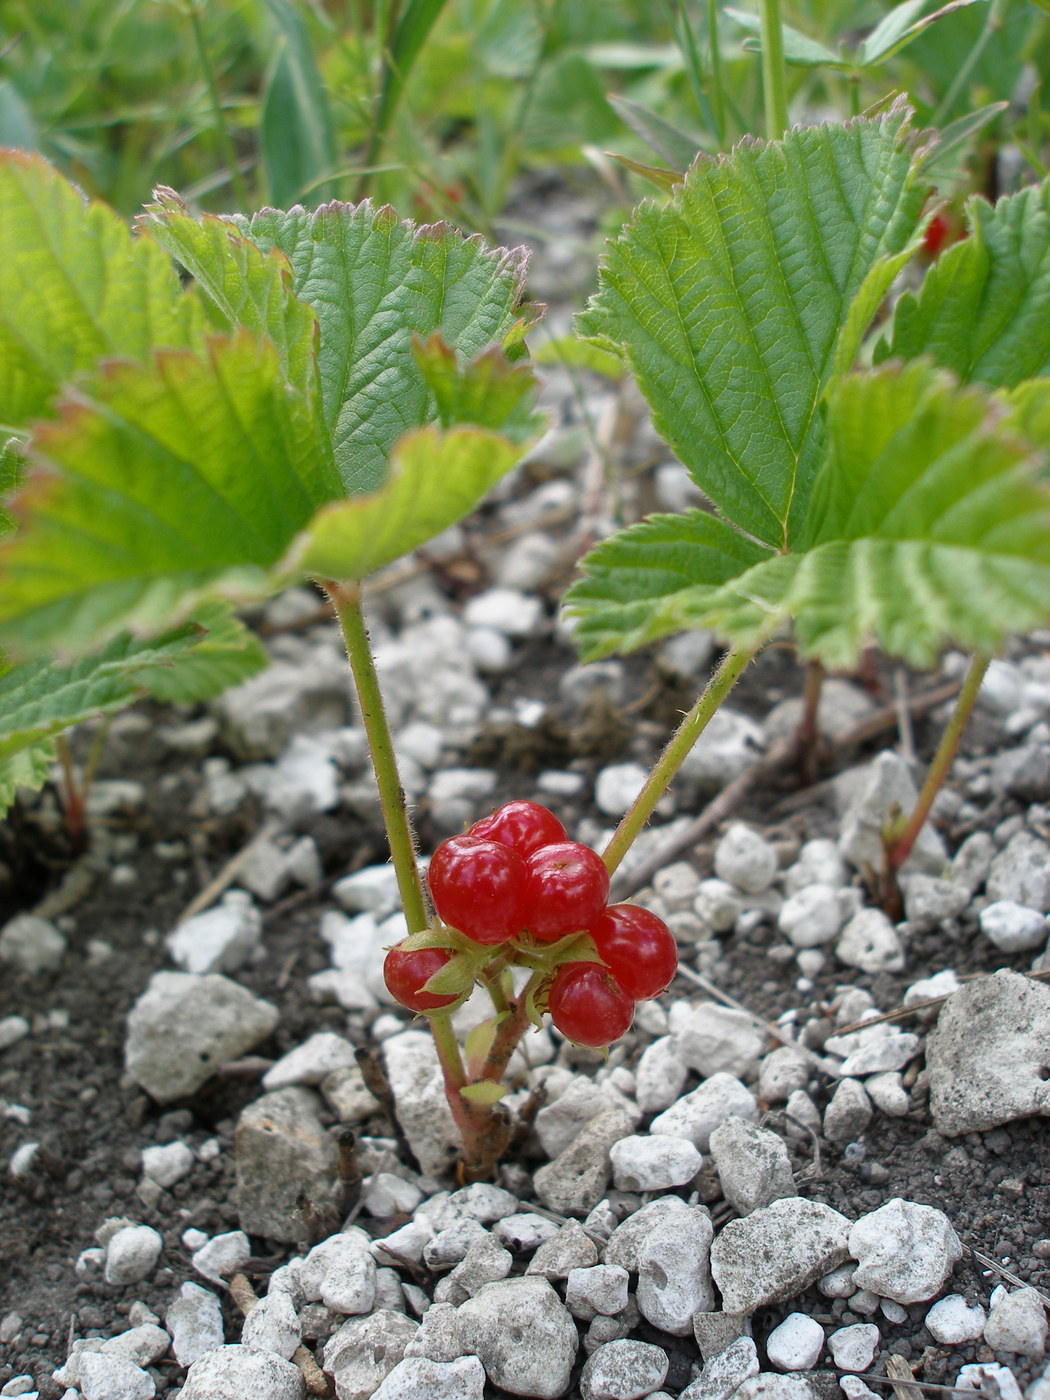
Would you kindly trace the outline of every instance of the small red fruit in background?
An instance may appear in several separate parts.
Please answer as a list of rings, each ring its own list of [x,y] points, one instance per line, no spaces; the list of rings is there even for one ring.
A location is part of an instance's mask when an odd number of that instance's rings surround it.
[[[527,800],[515,800],[504,804],[472,825],[467,834],[475,838],[496,841],[511,847],[524,857],[528,857],[543,846],[568,841],[568,835],[563,825],[553,813],[539,803]]]
[[[935,212],[929,220],[923,233],[922,252],[927,261],[934,261],[946,247],[959,241],[966,236],[958,214],[951,207],[942,207]]]
[[[579,842],[567,841],[541,847],[528,858],[526,890],[527,909],[526,922],[529,932],[543,941],[553,941],[573,932],[586,930],[596,921],[605,906],[610,882],[606,867],[596,852]]]
[[[620,988],[607,969],[595,963],[571,962],[562,965],[556,973],[548,999],[548,1007],[553,1024],[567,1038],[579,1044],[597,1048],[610,1044],[625,1033],[633,1021],[634,1003]]]
[[[527,908],[526,891],[526,863],[518,852],[496,841],[482,840],[468,834],[449,838],[439,844],[431,858],[427,875],[427,883],[436,910],[443,921],[476,942],[485,945],[502,943],[523,930]]]
[[[420,990],[433,975],[446,965],[452,955],[449,950],[437,947],[414,950],[405,950],[395,946],[388,951],[384,963],[384,981],[391,994],[398,1003],[413,1011],[422,1012],[447,1006],[457,1000],[456,995],[426,993]]]
[[[673,935],[663,920],[641,905],[617,904],[607,907],[589,931],[596,948],[623,992],[635,1000],[645,1000],[655,997],[671,984],[678,967],[677,946]]]

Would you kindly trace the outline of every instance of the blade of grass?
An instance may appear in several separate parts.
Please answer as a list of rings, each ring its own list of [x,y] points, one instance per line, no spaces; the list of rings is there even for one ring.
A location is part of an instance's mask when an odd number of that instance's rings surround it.
[[[235,149],[227,124],[201,22],[201,8],[204,0],[190,0],[187,10],[201,72],[206,86],[213,115],[215,139],[228,170],[231,187],[239,210],[247,214],[251,207],[247,186],[239,167]]]

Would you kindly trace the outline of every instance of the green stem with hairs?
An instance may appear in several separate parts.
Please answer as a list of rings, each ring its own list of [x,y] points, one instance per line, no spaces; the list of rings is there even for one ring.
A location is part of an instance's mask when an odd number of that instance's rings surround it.
[[[644,826],[692,747],[751,660],[757,647],[731,649],[723,658],[704,691],[676,730],[650,774],[643,788],[621,821],[601,857],[611,876],[614,872]]]
[[[789,124],[786,88],[786,70],[779,0],[760,0],[762,66],[766,132],[767,140],[781,140]]]
[[[946,777],[957,751],[962,734],[969,719],[990,660],[989,653],[978,652],[973,657],[956,700],[955,706],[927,772],[924,783],[911,814],[886,840],[886,873],[894,878],[908,858]]]
[[[415,843],[401,785],[389,726],[375,668],[357,584],[339,584],[329,581],[323,585],[334,606],[342,631],[367,737],[390,850],[409,933],[423,931],[430,923],[416,860]]]

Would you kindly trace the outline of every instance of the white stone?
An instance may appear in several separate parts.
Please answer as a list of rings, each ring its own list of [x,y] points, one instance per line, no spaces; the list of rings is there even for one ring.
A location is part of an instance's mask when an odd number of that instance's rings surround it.
[[[853,1077],[840,1080],[825,1111],[823,1123],[824,1136],[831,1142],[847,1142],[855,1140],[863,1133],[872,1117],[872,1104],[861,1082]]]
[[[1042,1357],[1046,1350],[1048,1330],[1045,1308],[1039,1292],[1031,1287],[1024,1287],[1013,1292],[997,1289],[991,1300],[991,1306],[984,1330],[984,1340],[993,1350],[1031,1357]]]
[[[701,881],[693,904],[694,911],[704,924],[716,933],[730,931],[740,916],[744,907],[741,894],[737,888],[724,880],[712,878]]]
[[[1050,911],[1050,844],[1022,829],[1014,834],[1003,849],[993,858],[986,884],[987,894],[992,901],[1010,900],[1043,913]]]
[[[1021,1390],[1013,1373],[1008,1367],[993,1363],[972,1363],[961,1367],[953,1388],[958,1392],[974,1391],[986,1397],[991,1396],[995,1400],[1021,1400]]]
[[[573,1142],[587,1123],[613,1108],[628,1112],[634,1107],[609,1083],[598,1084],[590,1076],[578,1075],[572,1079],[554,1101],[547,1104],[537,1113],[535,1123],[536,1134],[543,1149],[551,1159],[555,1158]]]
[[[665,1134],[688,1139],[702,1153],[709,1149],[711,1132],[732,1113],[755,1122],[759,1116],[758,1105],[754,1095],[739,1079],[728,1073],[720,1072],[711,1075],[695,1089],[680,1098],[650,1123],[650,1134]]]
[[[764,1047],[764,1039],[747,1013],[710,1002],[695,1004],[680,1001],[672,1004],[669,1010],[669,1025],[683,1061],[708,1081],[723,1072],[742,1080],[755,1076]]]
[[[56,1375],[62,1384],[74,1383],[81,1400],[150,1400],[156,1393],[155,1381],[147,1372],[127,1359],[98,1352],[81,1351],[72,1355],[66,1365]]]
[[[625,763],[608,766],[600,770],[595,779],[595,804],[604,815],[617,819],[623,816],[640,793],[648,777],[648,770],[636,763]]]
[[[241,1269],[251,1256],[252,1252],[248,1236],[241,1230],[222,1233],[213,1237],[204,1245],[192,1253],[191,1262],[194,1268],[209,1281],[225,1284],[229,1276]]]
[[[169,1143],[142,1149],[141,1157],[143,1174],[167,1190],[191,1171],[195,1163],[195,1159],[192,1149],[179,1139]]]
[[[101,1343],[101,1350],[103,1354],[116,1356],[145,1368],[165,1355],[171,1342],[168,1332],[158,1325],[158,1321],[153,1314],[147,1314],[153,1321],[143,1321]],[[134,1304],[129,1311],[129,1321],[134,1310]],[[143,1305],[138,1304],[146,1312]]]
[[[653,889],[665,908],[671,912],[691,909],[699,890],[700,878],[695,868],[687,861],[677,861],[657,872],[653,878]]]
[[[807,842],[802,846],[797,859],[784,873],[783,880],[785,891],[791,895],[808,885],[817,884],[838,888],[846,884],[848,877],[847,866],[835,842],[824,838],[817,838]]]
[[[14,916],[0,931],[0,961],[31,976],[41,973],[58,971],[64,958],[67,945],[65,937],[52,922],[32,914],[24,913]]]
[[[684,787],[705,791],[722,788],[758,760],[764,745],[764,737],[761,727],[741,713],[723,704],[716,712],[681,764],[677,782]]]
[[[492,1232],[504,1245],[518,1253],[531,1253],[558,1232],[558,1225],[546,1217],[527,1211],[505,1217],[496,1223]]]
[[[424,1175],[439,1177],[453,1164],[461,1149],[461,1141],[445,1095],[443,1077],[431,1036],[426,1032],[413,1030],[387,1039],[383,1044],[383,1055],[399,1122]]]
[[[305,1388],[302,1373],[296,1365],[269,1351],[254,1351],[243,1345],[222,1346],[204,1354],[191,1365],[180,1394],[180,1400],[304,1400]]]
[[[270,1292],[253,1307],[245,1317],[241,1335],[241,1343],[252,1350],[271,1352],[289,1361],[301,1341],[302,1331],[297,1314],[291,1299],[285,1292]]]
[[[906,763],[897,753],[887,750],[877,755],[861,779],[854,799],[842,819],[839,846],[843,855],[856,869],[863,871],[866,866],[879,870],[883,856],[882,832],[887,819],[895,810],[910,813],[918,796]],[[904,870],[922,870],[939,875],[947,862],[947,851],[935,830],[927,822],[920,831],[911,854],[904,866]]]
[[[215,1293],[194,1283],[182,1283],[177,1297],[168,1308],[165,1319],[167,1327],[172,1336],[172,1350],[180,1366],[187,1367],[207,1352],[222,1346],[224,1339],[221,1304]]]
[[[906,1032],[895,1033],[894,1028],[882,1027],[891,1033],[877,1035],[870,1039],[863,1040],[856,1050],[850,1052],[840,1067],[840,1073],[849,1076],[860,1076],[901,1069],[918,1054],[921,1048],[920,1036]],[[866,1030],[860,1033],[862,1038],[870,1033]]]
[[[380,918],[397,909],[399,900],[396,873],[391,862],[364,867],[336,881],[332,888],[332,894],[341,907],[349,913],[371,913]],[[434,731],[440,739],[440,732],[431,726],[412,726]]]
[[[714,1230],[706,1208],[697,1206],[666,1214],[653,1222],[637,1249],[638,1270],[637,1303],[642,1316],[654,1326],[675,1336],[691,1336],[693,1315],[699,1311],[710,1311],[715,1305],[709,1254]]]
[[[590,1322],[596,1315],[615,1316],[627,1307],[629,1275],[627,1269],[611,1264],[598,1264],[588,1267],[569,1270],[566,1280],[565,1303],[571,1313],[581,1321]]]
[[[896,1117],[906,1115],[910,1107],[909,1095],[904,1087],[901,1074],[897,1072],[883,1072],[871,1075],[864,1080],[864,1088],[872,1102],[879,1110],[888,1115]]]
[[[256,958],[261,950],[262,919],[249,894],[241,890],[226,891],[220,905],[194,916],[176,927],[166,940],[166,947],[173,962],[185,972],[199,974],[235,972]]]
[[[392,1369],[373,1394],[370,1400],[483,1400],[485,1370],[476,1356],[463,1356],[443,1362],[420,1356],[407,1356]]]
[[[376,1289],[376,1263],[370,1251],[371,1239],[362,1231],[353,1229],[330,1236],[313,1247],[303,1259],[298,1278],[307,1301],[319,1301],[332,1311],[346,1315],[368,1314],[374,1306]]]
[[[365,1210],[375,1218],[386,1218],[399,1214],[410,1214],[422,1200],[423,1194],[416,1184],[390,1172],[373,1173],[362,1182],[362,1199]]]
[[[1046,943],[1048,930],[1047,920],[1044,914],[1012,900],[1000,900],[987,905],[979,914],[979,923],[982,933],[994,944],[1003,951],[1011,954],[1041,947]]]
[[[580,1377],[580,1400],[637,1400],[650,1395],[663,1383],[669,1366],[668,1357],[660,1347],[640,1341],[624,1339],[609,1342],[596,1348],[586,1362]]]
[[[269,1092],[295,1085],[317,1086],[328,1074],[338,1070],[357,1069],[354,1046],[343,1037],[331,1032],[318,1032],[277,1060],[262,1078],[263,1088]]]
[[[766,1338],[766,1353],[769,1361],[781,1371],[795,1371],[810,1370],[815,1366],[823,1348],[825,1335],[823,1327],[806,1313],[795,1312],[788,1315]]]
[[[688,1067],[680,1056],[675,1038],[669,1035],[660,1037],[647,1045],[635,1067],[636,1084],[635,1098],[639,1108],[645,1113],[655,1113],[670,1107],[682,1093],[688,1073]]]
[[[821,1203],[795,1197],[780,1199],[742,1219],[728,1221],[715,1239],[711,1252],[712,1275],[722,1295],[723,1308],[729,1312],[751,1312],[764,1305],[793,1298],[811,1283],[847,1261],[850,1223],[846,1217]]]
[[[323,1365],[326,1372],[334,1376],[338,1400],[370,1400],[375,1391],[403,1358],[407,1347],[419,1332],[419,1325],[402,1314],[388,1309],[381,1309],[368,1316],[352,1318],[341,1326],[324,1344]]]
[[[106,1246],[104,1273],[105,1281],[110,1284],[124,1285],[142,1281],[154,1269],[163,1247],[163,1238],[156,1229],[143,1225],[128,1225],[120,1228],[111,1236]]]
[[[955,1263],[962,1257],[962,1246],[946,1215],[938,1209],[896,1198],[856,1221],[849,1232],[849,1251],[859,1261],[854,1277],[858,1286],[903,1304],[926,1301],[941,1289]]]
[[[814,948],[833,940],[841,929],[842,917],[837,888],[824,882],[801,886],[782,905],[777,920],[778,926],[794,947],[801,949]]]
[[[604,1263],[617,1265],[631,1272],[637,1272],[639,1265],[639,1249],[650,1231],[668,1215],[683,1218],[682,1213],[689,1208],[679,1195],[663,1196],[641,1207],[622,1221],[613,1231],[606,1243],[602,1256]]]
[[[782,1381],[786,1384],[797,1379],[768,1373],[760,1378],[756,1347],[751,1336],[740,1336],[713,1354],[706,1354],[705,1362],[699,1376],[680,1393],[679,1400],[724,1400],[740,1395],[742,1388],[759,1379],[765,1380],[767,1388],[758,1392],[768,1400],[776,1400],[781,1392],[767,1390],[770,1378]],[[783,1392],[783,1400],[814,1400],[807,1386],[806,1391],[788,1390]]]
[[[0,1018],[0,1051],[5,1050],[13,1045],[30,1033],[30,1023],[22,1016],[14,1014]]]
[[[489,627],[514,639],[524,638],[536,634],[542,627],[544,610],[541,599],[514,588],[499,587],[489,589],[470,598],[463,608],[463,621],[470,627]]]
[[[776,849],[758,833],[743,823],[733,823],[717,843],[713,855],[714,870],[717,877],[750,894],[760,893],[768,889],[777,873],[778,863]]]
[[[577,1221],[569,1219],[552,1238],[539,1247],[525,1270],[528,1275],[539,1275],[550,1281],[565,1279],[573,1269],[594,1267],[598,1261],[598,1251],[594,1242]]]
[[[962,1295],[953,1293],[941,1299],[930,1308],[925,1317],[925,1326],[937,1342],[950,1345],[955,1345],[980,1339],[983,1335],[987,1315],[984,1308],[978,1304],[971,1307]]]
[[[645,1192],[665,1189],[687,1183],[696,1175],[702,1164],[701,1153],[686,1139],[659,1134],[654,1136],[636,1135],[623,1138],[611,1146],[610,1156],[615,1184],[618,1190]]]
[[[773,1200],[797,1194],[786,1145],[780,1136],[742,1117],[731,1115],[711,1133],[710,1150],[717,1169],[724,1197],[741,1217],[767,1205]]]
[[[768,1104],[785,1103],[793,1092],[804,1089],[812,1073],[810,1062],[799,1050],[792,1046],[779,1046],[763,1057],[759,1067],[758,1089],[759,1097]]]
[[[460,1306],[458,1317],[460,1333],[467,1350],[479,1357],[492,1384],[521,1396],[552,1400],[566,1392],[578,1345],[577,1327],[549,1282],[540,1277],[527,1276],[490,1283]]]
[[[876,1350],[881,1339],[878,1327],[870,1323],[859,1323],[837,1329],[828,1335],[828,1344],[835,1366],[842,1371],[859,1372],[868,1369],[873,1362]]]
[[[901,971],[905,961],[904,951],[894,925],[882,910],[868,907],[859,911],[844,928],[835,946],[835,953],[841,962],[869,973]]]
[[[972,893],[968,885],[924,872],[913,872],[901,877],[900,884],[904,899],[905,918],[918,929],[931,929],[944,922],[958,917],[968,906]]]
[[[848,1298],[855,1294],[857,1289],[853,1279],[854,1265],[850,1263],[839,1267],[817,1280],[817,1287],[821,1294],[830,1298]]]

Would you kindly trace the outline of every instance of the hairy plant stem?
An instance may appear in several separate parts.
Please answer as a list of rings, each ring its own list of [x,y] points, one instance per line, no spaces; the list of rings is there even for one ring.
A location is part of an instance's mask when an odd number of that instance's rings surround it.
[[[693,745],[751,660],[758,647],[732,649],[726,653],[704,691],[681,723],[668,743],[638,796],[621,821],[601,856],[611,876],[615,872],[627,851],[644,826]]]
[[[886,841],[885,862],[886,873],[892,880],[906,861],[925,822],[957,751],[960,740],[973,708],[990,659],[990,653],[978,652],[973,657],[957,697],[953,712],[944,730],[936,752],[929,766],[922,788],[911,813],[897,831],[890,833]]]
[[[228,167],[231,187],[239,212],[248,214],[252,208],[246,184],[239,167],[235,148],[227,126],[200,18],[200,6],[197,0],[189,0],[188,13],[198,58],[208,94],[214,120],[214,134],[223,159]]]
[[[761,0],[760,8],[761,24],[762,67],[766,133],[767,140],[781,140],[789,124],[786,90],[786,72],[779,0]]]
[[[813,783],[816,775],[820,739],[818,717],[819,707],[825,673],[823,665],[819,660],[812,658],[806,662],[802,709],[795,736],[798,771],[803,784]]]
[[[485,1147],[491,1115],[489,1106],[472,1103],[459,1092],[466,1086],[467,1080],[459,1044],[452,1025],[450,1012],[436,1011],[428,1014],[428,1021],[443,1075],[447,1101],[463,1143],[463,1164],[468,1174],[483,1171],[486,1165]]]
[[[393,864],[409,933],[422,931],[430,924],[416,861],[415,843],[401,785],[388,722],[375,668],[361,604],[360,586],[356,584],[340,584],[329,581],[323,584],[338,616],[354,681],[370,752]]]

